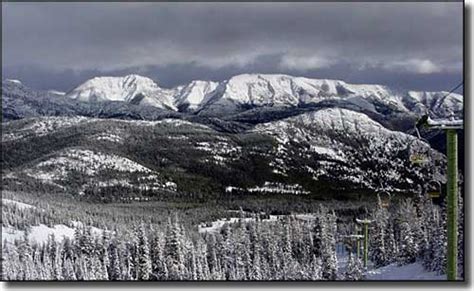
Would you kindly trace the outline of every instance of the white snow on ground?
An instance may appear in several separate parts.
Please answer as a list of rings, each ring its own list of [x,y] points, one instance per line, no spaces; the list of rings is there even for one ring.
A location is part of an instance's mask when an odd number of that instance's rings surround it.
[[[427,272],[419,262],[416,262],[411,264],[400,266],[393,264],[373,270],[369,270],[367,273],[366,280],[447,280],[446,275],[440,275],[435,272]]]
[[[32,205],[23,203],[21,202],[15,201],[10,199],[2,198],[2,204],[10,204],[14,205],[19,209],[21,210],[26,209],[35,209],[36,207]]]
[[[341,152],[337,152],[333,149],[326,147],[319,146],[315,145],[310,145],[310,150],[319,153],[317,154],[325,155],[332,158],[336,160],[344,161],[345,159],[342,157],[343,153]]]
[[[248,191],[252,193],[254,192],[265,193],[274,193],[287,194],[302,195],[306,195],[310,193],[309,191],[304,190],[304,188],[298,184],[291,185],[279,183],[265,182],[263,186],[261,187],[258,186],[253,188],[247,188],[247,192]]]
[[[232,217],[230,218],[224,218],[208,223],[211,225],[201,224],[198,228],[200,233],[209,232],[216,232],[220,230],[225,224],[234,224],[240,221],[247,223],[257,219],[254,217],[248,217],[244,218],[236,217]],[[315,214],[307,213],[301,213],[299,214],[291,214],[294,218],[307,221],[315,219]],[[269,215],[269,218],[260,219],[264,222],[269,222],[276,221],[280,219],[284,219],[289,215]],[[229,210],[228,213],[234,213],[238,214],[241,212],[237,210]],[[237,189],[230,186],[226,188],[232,188]]]
[[[240,221],[246,223],[253,221],[257,218],[250,217],[252,218],[239,218],[231,217],[233,218],[224,219],[220,219],[216,221],[211,222],[209,227],[205,224],[199,225],[198,229],[199,233],[213,233],[220,231],[221,228],[226,224],[234,224],[240,222]],[[274,215],[270,215],[269,219],[262,220],[265,221],[275,221],[277,220],[279,216]]]
[[[71,224],[75,227],[70,227],[63,224],[59,224],[49,227],[43,224],[36,226],[32,226],[29,233],[29,238],[30,242],[36,242],[40,244],[46,243],[50,235],[54,234],[56,240],[61,241],[66,237],[72,239],[74,236],[75,228],[83,224],[79,222],[72,222]],[[12,243],[16,240],[20,240],[24,238],[25,231],[10,227],[6,227],[2,226],[2,242],[6,240],[7,242]],[[96,227],[92,227],[92,232],[94,235],[98,235],[102,234],[102,230]]]
[[[64,178],[70,170],[75,170],[84,171],[85,174],[92,176],[97,172],[103,169],[113,170],[123,172],[138,172],[151,173],[151,170],[131,160],[120,156],[82,149],[67,149],[58,156],[42,162],[38,164],[33,168],[25,171],[29,176],[44,180],[54,180]]]
[[[29,240],[32,242],[43,243],[47,242],[49,235],[54,234],[55,238],[60,241],[64,239],[64,237],[73,238],[75,229],[62,224],[56,225],[52,228],[42,224],[38,226],[32,226],[29,235]],[[25,232],[24,231],[9,227],[2,227],[2,239],[8,242],[12,242],[17,239],[19,240],[24,238]]]
[[[91,122],[97,120],[91,118],[76,116],[78,117],[43,117],[39,119],[32,119],[23,127],[11,133],[6,134],[2,134],[2,142],[16,140],[32,136],[44,136],[56,131],[62,129],[74,126],[83,123]]]
[[[102,141],[107,141],[117,143],[122,143],[123,141],[122,137],[115,134],[103,133],[102,133],[95,136],[96,139]]]
[[[255,192],[264,193],[292,194],[297,195],[306,195],[311,192],[305,190],[301,185],[297,184],[291,184],[293,185],[287,184],[270,182],[266,181],[263,186],[258,186],[251,188],[245,188],[247,189],[231,186],[227,186],[225,190],[227,194],[236,190],[247,191],[251,193]]]
[[[368,261],[368,270],[365,274],[365,280],[378,280],[382,281],[391,280],[447,280],[446,275],[440,275],[435,272],[430,272],[425,269],[420,262],[399,266],[396,262],[380,268],[374,269],[372,261]],[[347,265],[349,254],[342,243],[338,243],[336,250],[337,256],[338,280],[344,280],[344,275]]]
[[[63,96],[66,95],[66,92],[54,90],[49,90],[48,92],[52,94],[57,95]]]

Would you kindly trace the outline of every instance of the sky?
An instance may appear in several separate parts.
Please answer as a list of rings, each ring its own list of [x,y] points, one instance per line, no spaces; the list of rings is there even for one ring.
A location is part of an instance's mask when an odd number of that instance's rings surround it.
[[[313,78],[338,79],[354,83],[384,84],[396,88],[434,91],[451,89],[462,81],[463,57],[463,6],[463,2],[347,3],[314,2],[310,3],[158,3],[131,2],[101,3],[2,3],[2,78],[19,79],[28,86],[39,89],[54,89],[68,91],[88,79],[100,75],[117,76],[135,73],[150,77],[163,87],[171,87],[197,79],[220,81],[242,73],[279,73]]]

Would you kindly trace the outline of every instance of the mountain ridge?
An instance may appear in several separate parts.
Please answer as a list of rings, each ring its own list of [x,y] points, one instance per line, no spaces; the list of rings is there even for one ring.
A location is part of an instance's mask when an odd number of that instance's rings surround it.
[[[266,108],[294,109],[328,103],[334,104],[338,106],[355,108],[355,110],[382,114],[399,113],[422,115],[428,112],[435,118],[441,118],[453,114],[458,118],[462,118],[463,110],[463,96],[456,93],[408,90],[395,90],[387,86],[374,84],[351,84],[341,80],[323,79],[314,79],[303,77],[298,77],[282,74],[241,74],[219,82],[199,80],[194,80],[186,84],[170,88],[161,88],[157,82],[149,78],[135,74],[118,77],[110,76],[100,76],[89,79],[65,94],[54,94],[54,90],[48,91],[54,96],[89,103],[114,102],[122,102],[134,105],[148,106],[170,111],[190,113],[196,115],[222,117],[238,114],[251,109]],[[4,80],[2,86],[6,83],[12,86],[26,86],[17,80]]]

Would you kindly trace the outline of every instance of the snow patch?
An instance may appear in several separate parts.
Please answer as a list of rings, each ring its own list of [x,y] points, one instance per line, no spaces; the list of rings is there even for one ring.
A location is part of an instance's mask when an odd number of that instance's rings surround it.
[[[35,209],[36,207],[32,205],[16,201],[10,199],[2,198],[2,203],[5,204],[10,204],[15,206],[19,209],[21,210],[28,209]]]
[[[377,269],[369,270],[366,275],[366,280],[435,280],[446,281],[447,279],[446,275],[440,275],[435,272],[429,272],[425,270],[423,266],[419,262],[415,262],[415,263],[399,266],[396,264],[392,264]]]
[[[152,173],[152,170],[124,157],[83,149],[66,149],[57,156],[42,162],[41,162],[31,169],[25,170],[26,174],[32,177],[42,180],[53,180],[64,179],[68,174],[72,170],[80,171],[89,176],[94,176],[98,171],[106,169],[122,172],[133,172]]]

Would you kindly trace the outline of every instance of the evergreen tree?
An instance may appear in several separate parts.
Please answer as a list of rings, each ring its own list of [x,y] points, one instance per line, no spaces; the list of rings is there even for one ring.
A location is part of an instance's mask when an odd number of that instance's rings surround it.
[[[382,207],[382,202],[379,195],[378,198],[378,203],[373,217],[373,221],[371,229],[370,244],[369,255],[371,260],[377,268],[387,265],[389,263],[389,259],[386,247],[386,243],[389,238],[387,237],[388,215],[388,211]]]
[[[150,277],[152,269],[151,263],[149,246],[143,222],[138,228],[136,235],[137,237],[137,260],[138,264],[137,269],[137,280],[148,280]]]
[[[416,244],[410,223],[403,221],[400,226],[401,230],[401,235],[400,248],[398,260],[400,264],[406,264],[413,263],[416,259],[418,251],[418,247]]]
[[[322,264],[321,259],[318,258],[314,255],[313,254],[311,265],[310,275],[309,279],[315,281],[321,280],[322,278]]]
[[[64,260],[62,275],[63,280],[70,281],[77,280],[76,274],[74,270],[73,263],[72,263],[70,258],[66,258],[65,262]]]
[[[351,281],[355,280],[359,280],[363,279],[362,265],[360,259],[353,255],[350,255],[349,258],[345,273],[345,280],[351,280]]]
[[[112,240],[110,246],[110,262],[109,275],[109,279],[114,281],[119,280],[121,280],[122,275],[121,266],[118,248],[116,240]]]
[[[183,252],[183,242],[181,237],[181,233],[179,225],[177,219],[173,224],[170,219],[168,222],[167,230],[165,238],[165,245],[164,249],[166,266],[169,280],[182,280],[185,269],[184,263]]]
[[[336,221],[336,217],[333,211],[332,213],[326,214],[326,218],[323,220],[322,229],[322,235],[323,247],[321,255],[323,265],[322,272],[322,277],[323,279],[332,281],[336,280],[337,271],[337,267],[336,246],[335,234],[337,230]]]

